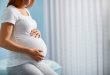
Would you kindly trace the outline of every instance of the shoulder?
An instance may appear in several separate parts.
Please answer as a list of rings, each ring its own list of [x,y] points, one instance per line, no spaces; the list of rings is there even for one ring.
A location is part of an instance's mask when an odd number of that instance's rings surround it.
[[[11,6],[9,6],[4,9],[4,13],[7,14],[14,14],[12,15],[16,14],[16,12],[13,6],[9,5]]]
[[[5,9],[10,12],[14,12],[15,10],[13,6],[9,6]]]
[[[19,19],[17,14],[15,10],[12,6],[9,6],[5,8],[2,14],[0,19],[0,23],[7,22],[9,22],[15,24],[15,22]]]

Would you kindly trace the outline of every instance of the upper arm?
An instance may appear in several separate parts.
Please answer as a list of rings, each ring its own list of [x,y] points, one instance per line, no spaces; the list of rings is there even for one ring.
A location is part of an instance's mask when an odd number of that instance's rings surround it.
[[[15,15],[15,11],[14,10],[10,8],[6,8],[3,13],[0,19],[1,19],[1,28],[0,35],[0,39],[3,39],[1,41],[8,39],[10,39],[10,38],[12,34],[13,28],[17,20],[17,16]]]
[[[10,39],[12,34],[13,28],[14,27],[12,23],[6,22],[4,23],[2,23],[0,33],[0,41],[9,40]]]

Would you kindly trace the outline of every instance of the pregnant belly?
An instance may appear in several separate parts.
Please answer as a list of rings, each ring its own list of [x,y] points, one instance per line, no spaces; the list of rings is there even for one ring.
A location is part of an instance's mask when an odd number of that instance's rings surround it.
[[[24,37],[26,38],[22,37],[24,38],[16,38],[16,42],[22,45],[23,46],[30,48],[36,48],[43,51],[42,53],[45,57],[47,53],[47,48],[45,43],[42,38],[38,38],[30,37]]]

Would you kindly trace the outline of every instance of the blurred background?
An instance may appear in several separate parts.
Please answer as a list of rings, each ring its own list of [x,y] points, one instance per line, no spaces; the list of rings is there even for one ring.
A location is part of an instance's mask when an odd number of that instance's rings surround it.
[[[46,43],[48,48],[48,52],[47,59],[53,60],[60,64],[62,67],[62,75],[110,75],[110,46],[110,1],[108,0],[36,0],[36,1],[33,7],[30,9],[28,10],[30,11],[32,16],[38,23],[38,27],[40,30],[42,34],[42,37]],[[6,59],[6,57],[8,54],[7,50],[0,49],[0,59]],[[5,6],[6,2],[6,0],[0,0],[0,16],[2,11],[2,10]]]

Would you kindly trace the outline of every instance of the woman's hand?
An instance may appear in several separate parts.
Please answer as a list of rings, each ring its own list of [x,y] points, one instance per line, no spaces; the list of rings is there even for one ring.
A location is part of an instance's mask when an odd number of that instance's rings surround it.
[[[29,54],[34,60],[39,61],[43,60],[44,58],[43,54],[42,56],[42,51],[35,48],[31,48],[33,49],[30,49],[30,53]]]
[[[35,37],[36,39],[36,37],[39,38],[41,37],[41,34],[39,30],[35,29],[31,30],[31,31],[30,35]]]

